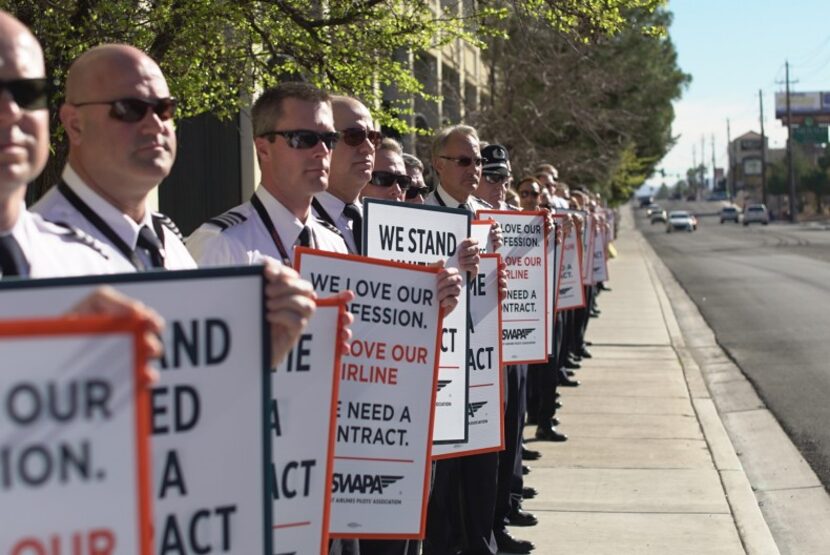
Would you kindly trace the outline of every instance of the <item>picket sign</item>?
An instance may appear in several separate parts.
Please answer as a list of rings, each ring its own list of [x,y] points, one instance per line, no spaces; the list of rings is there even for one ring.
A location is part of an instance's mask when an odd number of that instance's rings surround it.
[[[437,268],[400,263],[298,247],[295,251],[295,266],[301,275],[311,282],[318,294],[328,295],[351,289],[357,297],[346,307],[354,318],[350,347],[341,360],[332,487],[330,535],[338,538],[420,539],[425,533],[432,439],[442,328],[442,312],[437,299]]]

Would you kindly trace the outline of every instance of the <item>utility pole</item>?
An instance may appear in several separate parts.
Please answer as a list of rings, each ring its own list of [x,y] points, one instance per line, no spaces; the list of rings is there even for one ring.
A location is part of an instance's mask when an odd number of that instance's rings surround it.
[[[795,185],[795,171],[793,158],[792,139],[791,105],[790,92],[789,65],[788,61],[785,61],[786,97],[787,123],[787,150],[788,172],[789,196],[789,207],[790,223],[796,223]]]
[[[701,155],[700,176],[701,184],[704,190],[706,190],[705,175],[705,135],[701,134]]]
[[[692,188],[695,195],[697,195],[698,184],[696,183],[698,178],[697,173],[697,166],[696,145],[692,144],[692,151],[693,163],[692,170],[689,176],[689,180],[693,182],[689,184]]]
[[[762,89],[759,89],[760,124],[761,136],[761,154],[762,170],[761,177],[762,199],[763,204],[767,205],[767,178],[766,174],[767,170],[766,159],[766,140],[764,124],[764,115]]]
[[[712,190],[714,190],[717,184],[716,169],[715,146],[715,138],[714,133],[711,136],[711,144],[712,166]]]
[[[728,117],[726,121],[727,125],[727,145],[728,159],[727,182],[727,189],[730,203],[734,203],[735,176],[734,171],[733,157],[730,126],[730,121]]]

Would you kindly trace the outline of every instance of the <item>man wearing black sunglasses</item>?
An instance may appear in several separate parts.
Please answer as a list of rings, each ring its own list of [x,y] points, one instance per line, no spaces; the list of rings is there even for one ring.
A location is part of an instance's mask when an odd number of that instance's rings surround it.
[[[425,182],[423,173],[424,171],[424,165],[416,156],[405,153],[403,159],[406,169],[407,175],[412,179],[412,183],[405,193],[405,202],[413,204],[423,204],[430,191]]]
[[[361,193],[362,198],[366,197],[397,202],[403,201],[405,193],[412,183],[412,179],[406,173],[406,169],[402,158],[403,153],[402,148],[398,142],[390,138],[385,138],[376,154],[374,170],[370,179]]]
[[[45,166],[49,151],[49,137],[46,81],[42,50],[37,40],[23,24],[6,12],[0,11],[0,278],[55,277],[73,275],[112,273],[112,267],[102,245],[85,234],[51,224],[25,209],[24,199],[27,183],[37,177]]]
[[[497,452],[436,461],[434,483],[429,502],[424,555],[439,555],[456,552],[460,549],[462,553],[496,553],[497,544],[492,530],[496,499],[496,486],[499,457]],[[460,208],[472,213],[492,206],[473,195],[480,179],[482,162],[478,137],[475,129],[465,125],[456,125],[439,130],[434,138],[432,152],[432,163],[438,178],[436,189],[424,200],[426,205]],[[492,242],[497,249],[502,243],[500,228],[495,223],[492,232]],[[478,253],[478,243],[468,238],[458,248],[470,248]],[[506,280],[503,274],[500,278],[500,290],[506,290]],[[459,499],[467,500],[460,504]]]
[[[203,224],[187,240],[188,247],[200,265],[252,264],[263,255],[279,260],[286,266],[293,265],[295,246],[308,246],[332,252],[348,253],[347,246],[337,228],[311,215],[312,198],[327,189],[332,151],[340,138],[334,127],[330,94],[306,83],[290,82],[267,89],[254,103],[251,113],[256,153],[261,173],[261,182],[250,200]]]
[[[362,250],[362,227],[363,211],[359,198],[360,192],[371,177],[375,158],[375,151],[380,145],[382,137],[376,128],[368,108],[356,99],[343,96],[334,96],[332,100],[334,123],[341,137],[332,153],[328,189],[315,195],[312,205],[315,216],[336,227],[342,235],[351,253],[360,254]]]
[[[60,181],[32,209],[50,220],[68,223],[85,231],[106,245],[119,271],[127,272],[154,269],[192,269],[197,265],[185,247],[178,230],[169,218],[150,209],[149,197],[171,170],[176,154],[176,138],[173,120],[176,103],[171,97],[165,78],[157,64],[146,54],[132,46],[109,44],[92,48],[77,58],[70,67],[66,84],[66,101],[59,111],[69,142],[69,156]]]

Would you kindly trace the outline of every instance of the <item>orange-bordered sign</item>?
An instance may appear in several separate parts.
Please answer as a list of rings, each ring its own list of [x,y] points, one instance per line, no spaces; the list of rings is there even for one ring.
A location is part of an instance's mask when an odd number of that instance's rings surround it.
[[[548,361],[549,326],[547,310],[548,282],[546,277],[547,261],[547,238],[544,229],[548,211],[515,211],[479,210],[476,215],[481,219],[493,219],[501,226],[504,243],[498,251],[507,267],[508,275],[508,296],[503,303],[503,350],[505,364],[523,364],[544,363]]]
[[[80,549],[104,552],[126,551],[144,555],[152,555],[152,503],[149,452],[149,392],[147,370],[148,351],[144,339],[146,324],[138,318],[86,316],[74,318],[0,321],[0,395],[2,402],[0,409],[0,488],[4,500],[0,505],[0,550],[4,553],[54,553]]]
[[[582,242],[579,237],[575,227],[566,230],[563,238],[562,259],[560,273],[560,282],[558,287],[556,305],[558,311],[577,309],[585,307],[586,301],[583,286]],[[565,217],[564,215],[556,214],[555,218]]]
[[[273,403],[271,413],[274,474],[274,507],[273,544],[278,552],[311,553],[318,550],[321,555],[328,554],[331,490],[334,456],[339,375],[343,345],[341,339],[346,308],[344,299],[332,297],[316,301],[317,308],[296,346],[272,374]]]
[[[466,443],[433,446],[433,459],[445,459],[504,450],[504,400],[505,374],[503,370],[501,333],[502,327],[501,300],[499,296],[498,274],[502,256],[496,254],[481,254],[479,275],[470,279],[470,307],[471,341],[467,360],[471,367],[467,414],[469,427],[468,439]]]
[[[420,266],[297,247],[295,266],[303,277],[312,282],[318,294],[326,295],[352,289],[357,297],[346,307],[354,317],[350,347],[341,360],[330,527],[331,538],[420,539],[425,532],[436,393],[443,315],[437,301],[437,267]]]

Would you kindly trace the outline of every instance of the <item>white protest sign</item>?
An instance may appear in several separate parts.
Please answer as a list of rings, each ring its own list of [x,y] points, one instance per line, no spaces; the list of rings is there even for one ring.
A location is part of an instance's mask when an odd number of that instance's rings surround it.
[[[144,327],[139,320],[97,318],[0,322],[0,476],[0,552],[9,555],[79,553],[130,553],[152,555],[148,427],[148,392],[143,374],[146,358],[143,342]]]
[[[480,253],[493,253],[493,244],[491,238],[491,231],[494,220],[473,220],[471,223],[471,233],[470,237],[478,242]]]
[[[546,244],[544,233],[545,211],[525,212],[481,210],[477,216],[482,219],[492,219],[500,223],[504,243],[498,252],[507,268],[508,280],[508,293],[502,304],[502,323],[503,363],[508,364],[543,363],[547,361],[548,339],[547,309]]]
[[[273,544],[278,553],[328,553],[329,523],[339,369],[340,365],[340,322],[346,304],[336,299],[317,300],[317,308],[295,347],[272,374],[273,399],[271,404],[272,456],[272,483],[274,504]]]
[[[556,240],[556,223],[552,229],[546,242],[546,274],[548,298],[546,304],[546,315],[549,327],[548,332],[548,339],[547,352],[548,356],[554,355],[555,317],[555,303],[557,288],[559,268],[557,253],[558,250]]]
[[[333,537],[390,538],[418,539],[424,535],[430,468],[431,441],[441,336],[441,310],[437,301],[437,269],[297,247],[297,271],[312,283],[318,294],[326,295],[353,290],[357,298],[346,307],[354,318],[351,343],[341,362],[331,506],[330,532]]]
[[[560,286],[563,267],[563,246],[564,242],[562,239],[556,246],[554,258],[554,286],[547,291],[554,297],[552,304],[554,312],[554,316],[558,310],[558,306],[560,293]],[[564,225],[561,219],[557,219],[554,215],[554,220],[556,223],[556,230],[562,230],[562,233],[561,237],[564,238]]]
[[[583,285],[593,285],[593,280],[592,274],[593,272],[593,258],[595,234],[594,231],[594,218],[592,214],[586,212],[582,238],[583,256],[583,262],[582,266],[583,276]]]
[[[567,310],[585,307],[585,299],[582,275],[582,245],[575,227],[565,234],[562,251],[563,251],[557,310]]]
[[[448,267],[458,267],[457,246],[470,235],[470,214],[464,210],[366,199],[364,203],[364,251],[367,256],[384,260],[417,264],[427,264],[446,259]],[[469,308],[468,290],[464,282],[457,306],[444,320],[439,370],[439,380],[433,436],[433,443],[462,442],[467,440],[467,414],[469,371],[466,364],[466,355],[469,343],[467,316]]]
[[[499,299],[498,272],[501,256],[496,254],[481,254],[479,272],[470,282],[471,329],[468,362],[470,369],[469,401],[468,405],[469,437],[466,443],[435,445],[433,449],[433,459],[446,458],[498,451],[504,448],[503,404],[504,394],[501,347],[501,304]]]
[[[595,238],[593,246],[592,276],[592,280],[594,284],[607,280],[606,253],[606,247],[604,223],[600,223],[600,229],[594,232]]]
[[[123,293],[155,309],[166,321],[163,337],[165,356],[159,361],[161,380],[152,387],[150,411],[154,506],[154,554],[163,555],[204,552],[271,553],[270,437],[267,426],[270,397],[269,345],[265,341],[263,302],[264,277],[262,267],[217,269],[99,276],[91,277],[0,282],[0,317],[56,315],[65,312],[93,289],[92,284],[108,283]]]

